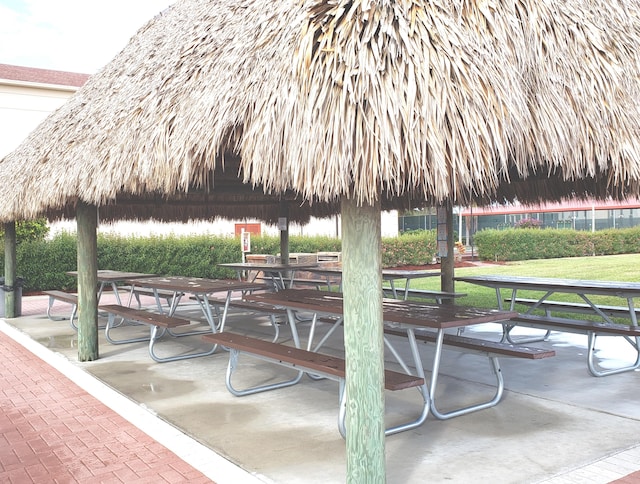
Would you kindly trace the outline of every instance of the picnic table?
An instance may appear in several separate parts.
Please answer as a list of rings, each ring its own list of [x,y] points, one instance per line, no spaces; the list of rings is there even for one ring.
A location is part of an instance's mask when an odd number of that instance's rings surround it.
[[[118,284],[129,278],[140,277],[153,277],[154,274],[108,270],[97,270],[97,280],[99,283],[97,297],[99,303],[105,287],[110,285],[118,304],[121,305],[120,290]],[[71,326],[74,330],[78,330],[75,320],[77,314],[78,296],[75,294],[57,290],[48,290],[43,291],[49,298],[47,313],[48,318],[52,320],[66,319],[52,316],[52,309],[55,301],[61,301],[71,305],[71,314],[69,318]],[[78,277],[78,271],[69,271],[65,274],[75,277]],[[131,304],[130,298],[127,305]]]
[[[424,270],[392,269],[382,269],[382,279],[389,283],[389,289],[393,297],[397,299],[399,294],[406,300],[412,292],[410,287],[411,281],[420,278],[437,277],[441,275],[440,271]],[[338,289],[341,290],[342,267],[315,267],[306,271],[325,278],[327,287],[331,290],[338,280]],[[396,284],[400,281],[404,281],[404,287],[397,288]]]
[[[430,330],[434,335],[435,350],[431,366],[431,377],[428,389],[429,405],[432,413],[439,419],[447,419],[496,405],[501,398],[504,384],[497,356],[497,348],[491,349],[478,342],[475,348],[469,350],[484,353],[489,357],[496,380],[496,392],[490,400],[462,407],[443,413],[437,408],[436,393],[446,329],[466,327],[491,322],[502,322],[518,314],[512,311],[491,310],[451,305],[425,304],[420,302],[389,299],[384,299],[383,304],[383,318],[385,325],[389,325],[393,330],[403,333],[410,346],[414,371],[402,359],[389,339],[385,336],[385,343],[405,372],[412,375],[415,370],[416,375],[426,380],[422,360],[418,346],[419,335],[416,330]],[[328,338],[326,334],[316,345],[312,343],[317,315],[329,315],[337,318],[329,333],[333,332],[342,322],[343,310],[343,297],[341,293],[308,289],[290,289],[274,293],[255,294],[247,297],[247,300],[269,304],[287,309],[296,347],[300,347],[300,340],[297,333],[295,311],[312,312],[314,317],[310,330],[307,348],[315,352],[319,351]],[[517,351],[510,356],[520,356]],[[545,355],[551,356],[552,352]]]
[[[140,288],[151,290],[154,294],[157,305],[157,312],[148,311],[115,304],[99,306],[110,315],[105,331],[106,339],[113,344],[123,344],[149,340],[149,352],[152,359],[158,362],[166,362],[211,355],[217,350],[217,344],[202,351],[181,352],[173,355],[161,356],[155,350],[155,345],[163,335],[168,334],[177,338],[195,335],[211,334],[224,329],[232,293],[236,291],[264,289],[264,284],[231,280],[216,280],[183,276],[165,277],[156,277],[128,279],[132,292]],[[198,303],[208,324],[208,329],[199,329],[175,332],[176,329],[189,328],[191,320],[174,316],[182,296],[191,294]],[[126,321],[148,325],[151,331],[149,337],[114,338],[110,335],[115,326],[115,317],[119,317]],[[227,292],[223,312],[216,323],[208,295],[220,292]],[[160,302],[160,291],[171,291],[173,295],[167,313]]]
[[[118,288],[118,284],[130,279],[137,278],[145,278],[156,277],[155,274],[111,270],[110,270],[97,270],[97,280],[99,284],[98,295],[98,300],[99,302],[105,286],[111,286],[113,292],[118,304],[122,304]],[[77,277],[78,275],[78,271],[69,271],[65,274]]]
[[[245,262],[243,263],[220,263],[218,266],[235,270],[239,280],[242,280],[243,273],[247,273],[251,274],[248,278],[249,282],[254,282],[260,273],[263,273],[265,278],[269,279],[272,283],[275,291],[292,287],[296,272],[302,270],[308,270],[317,267],[317,263],[309,263],[289,264],[275,263]]]
[[[159,312],[164,314],[164,309],[160,301],[159,291],[173,291],[173,296],[168,311],[168,316],[173,316],[183,296],[190,295],[196,300],[200,307],[204,316],[210,327],[212,332],[223,331],[232,294],[238,291],[249,291],[265,289],[265,284],[251,281],[211,279],[183,276],[155,276],[157,277],[141,278],[137,277],[126,281],[134,289],[139,287],[149,289],[154,292]],[[225,302],[223,312],[217,324],[213,312],[209,296],[215,293],[225,293]]]
[[[637,311],[634,304],[634,299],[640,296],[640,283],[633,282],[516,276],[502,275],[456,276],[456,281],[474,284],[495,290],[498,308],[503,310],[505,303],[509,303],[509,309],[514,311],[518,304],[528,308],[504,326],[504,337],[513,343],[510,333],[515,325],[546,329],[546,334],[541,338],[523,340],[528,342],[547,339],[551,330],[586,334],[589,339],[588,343],[587,362],[590,373],[595,376],[603,376],[633,370],[640,368],[640,330]],[[636,361],[630,364],[611,369],[603,369],[597,364],[595,344],[597,336],[613,336],[622,337],[632,346],[636,353]],[[618,306],[605,305],[594,302],[594,296],[606,296],[620,298],[622,303]],[[571,302],[552,300],[551,295],[578,295],[581,302]],[[597,317],[598,321],[569,318],[564,313],[588,314]],[[615,316],[629,318],[630,325],[619,324],[614,321]],[[534,297],[518,297],[519,291],[531,291],[538,295]],[[536,310],[544,311],[544,316],[535,315]],[[509,297],[503,297],[502,290],[509,291]]]

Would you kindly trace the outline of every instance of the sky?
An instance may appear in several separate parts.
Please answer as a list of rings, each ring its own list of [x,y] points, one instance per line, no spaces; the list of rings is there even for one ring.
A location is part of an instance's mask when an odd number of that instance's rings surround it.
[[[0,0],[0,63],[89,74],[93,74],[107,63],[127,44],[129,40],[144,24],[177,0]]]

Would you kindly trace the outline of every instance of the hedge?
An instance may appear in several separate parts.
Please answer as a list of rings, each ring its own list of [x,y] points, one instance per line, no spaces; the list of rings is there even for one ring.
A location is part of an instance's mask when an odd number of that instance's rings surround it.
[[[234,271],[218,267],[219,263],[240,261],[242,257],[239,239],[219,236],[155,236],[147,237],[98,235],[98,267],[103,269],[172,275],[185,275],[210,278],[235,278]],[[504,230],[487,229],[474,234],[475,251],[482,260],[506,261],[631,253],[640,253],[640,227],[636,228],[603,230],[595,233],[562,229],[515,228]],[[25,280],[25,292],[34,292],[51,289],[76,291],[76,279],[64,273],[76,269],[77,253],[77,235],[64,233],[47,240],[28,240],[20,242],[17,247],[17,274]],[[411,231],[394,238],[382,238],[382,265],[386,267],[430,264],[436,254],[436,232],[430,231]],[[311,253],[341,251],[341,241],[336,238],[291,236],[289,242],[289,252]],[[275,254],[279,252],[280,242],[278,237],[265,236],[251,238],[252,254]],[[0,256],[0,270],[4,270],[4,258]]]
[[[222,268],[216,264],[242,261],[240,240],[236,238],[209,236],[157,236],[145,237],[106,235],[98,235],[98,267],[102,269],[171,275],[184,275],[209,278],[234,278],[236,272]],[[77,240],[75,234],[62,233],[49,240],[28,241],[19,243],[17,247],[17,273],[25,282],[25,293],[54,289],[73,291],[77,289],[77,278],[64,274],[77,268]],[[435,254],[435,231],[430,231],[414,232],[395,238],[384,238],[382,257],[384,267],[406,265],[423,265],[431,262]],[[336,238],[291,236],[289,240],[290,253],[314,253],[324,251],[332,252],[341,250],[341,241]],[[251,238],[251,249],[254,254],[277,254],[281,250],[279,237],[264,236]],[[0,258],[0,267],[3,272],[4,258]]]
[[[633,253],[640,253],[640,227],[624,229],[612,229],[593,232],[576,231],[569,229],[557,229],[515,228],[503,230],[486,229],[475,234],[474,239],[478,254],[482,260],[499,261],[509,261],[556,258]]]

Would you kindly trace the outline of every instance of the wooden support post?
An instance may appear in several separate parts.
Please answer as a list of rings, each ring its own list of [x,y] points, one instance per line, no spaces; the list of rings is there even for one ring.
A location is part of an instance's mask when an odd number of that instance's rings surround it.
[[[289,202],[283,199],[280,203],[279,217],[280,239],[280,258],[282,264],[289,264]]]
[[[441,291],[454,293],[454,271],[455,267],[454,240],[454,226],[453,207],[452,203],[448,202],[443,207],[446,214],[446,239],[447,253],[446,257],[441,257]]]
[[[77,210],[77,217],[78,251],[77,255],[78,275],[78,357],[79,361],[92,361],[99,358],[98,339],[97,280],[97,206],[89,205],[78,201]]]
[[[343,293],[344,297],[344,332],[346,359],[346,423],[347,483],[385,483],[384,356],[382,298],[382,274],[381,211],[379,202],[374,206],[359,207],[355,201],[344,198],[342,204]]]
[[[4,237],[5,259],[4,269],[5,287],[4,295],[5,299],[4,304],[6,318],[13,318],[17,316],[16,305],[16,254],[17,243],[15,222],[8,222],[4,224]]]

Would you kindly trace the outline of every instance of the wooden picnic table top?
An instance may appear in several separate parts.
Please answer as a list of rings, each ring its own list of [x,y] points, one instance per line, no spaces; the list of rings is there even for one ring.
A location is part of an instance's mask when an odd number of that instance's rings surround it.
[[[317,267],[317,263],[299,263],[301,264],[294,263],[286,264],[276,263],[246,262],[244,263],[223,263],[217,264],[218,266],[238,270],[271,271],[276,272],[280,272],[302,270],[308,270]]]
[[[457,282],[465,282],[498,289],[503,288],[507,289],[547,291],[580,294],[605,295],[623,297],[640,297],[640,283],[636,282],[556,278],[501,275],[479,275],[477,276],[468,276],[454,277]]]
[[[504,321],[516,316],[518,312],[484,309],[454,305],[425,304],[420,302],[389,299],[383,299],[383,320],[387,322],[440,329],[465,326],[490,322]],[[273,293],[255,294],[246,297],[250,301],[257,301],[291,309],[338,315],[343,315],[343,297],[342,293],[309,289],[288,289]]]
[[[388,269],[382,269],[381,273],[384,280],[407,279],[411,279],[427,277],[433,277],[441,275],[440,271],[426,270]],[[343,269],[340,267],[315,267],[306,271],[321,275],[330,276],[334,275],[337,276],[341,276]]]
[[[133,272],[120,271],[112,270],[97,270],[97,277],[98,281],[106,282],[110,282],[123,281],[128,279],[137,278],[143,278],[158,277],[154,274]],[[69,271],[65,274],[77,277],[78,275],[78,271]]]
[[[161,289],[194,294],[207,294],[217,292],[239,290],[254,290],[263,289],[269,286],[261,283],[247,281],[222,279],[211,279],[183,276],[158,276],[147,278],[135,278],[125,281],[133,286],[150,288],[155,289]]]

